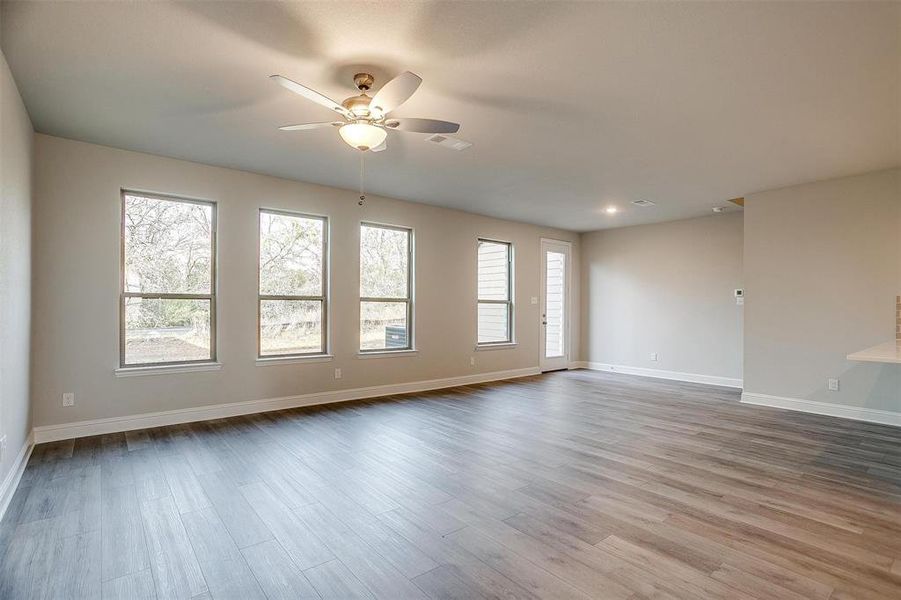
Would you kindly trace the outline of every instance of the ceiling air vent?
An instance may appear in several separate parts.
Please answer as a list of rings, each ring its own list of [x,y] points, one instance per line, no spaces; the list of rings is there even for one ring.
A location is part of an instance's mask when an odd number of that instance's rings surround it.
[[[464,150],[472,145],[471,143],[449,136],[438,134],[436,134],[426,138],[426,141],[448,148],[458,151]]]
[[[642,207],[646,207],[655,206],[655,203],[649,200],[639,199],[637,200],[633,200],[631,203],[638,206]]]

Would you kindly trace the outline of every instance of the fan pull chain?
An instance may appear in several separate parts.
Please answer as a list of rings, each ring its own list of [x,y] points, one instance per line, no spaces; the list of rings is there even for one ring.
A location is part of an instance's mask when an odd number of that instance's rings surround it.
[[[360,152],[360,193],[358,205],[363,206],[365,201],[364,186],[364,152]]]

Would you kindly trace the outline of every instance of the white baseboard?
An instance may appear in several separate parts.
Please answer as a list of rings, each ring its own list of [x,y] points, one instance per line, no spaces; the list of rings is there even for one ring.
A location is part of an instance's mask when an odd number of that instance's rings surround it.
[[[29,434],[24,444],[3,481],[0,485],[0,521],[3,518],[17,488],[34,447],[33,434]]]
[[[33,433],[35,444],[74,438],[228,417],[285,409],[378,397],[406,393],[412,393],[464,385],[509,379],[539,374],[539,367],[525,368],[406,383],[383,385],[315,393],[284,397],[189,408],[36,427]]]
[[[755,393],[744,392],[741,399],[742,403],[790,410],[814,414],[830,416],[888,425],[901,426],[901,412],[897,412],[835,404],[796,398],[784,397]]]
[[[599,371],[612,372],[655,378],[712,385],[741,389],[743,385],[742,379],[671,371],[609,364],[603,363],[582,361],[577,363],[580,368]]]

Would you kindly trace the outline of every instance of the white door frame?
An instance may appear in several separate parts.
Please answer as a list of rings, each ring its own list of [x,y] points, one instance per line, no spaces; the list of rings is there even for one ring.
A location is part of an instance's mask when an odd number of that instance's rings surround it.
[[[572,263],[572,243],[568,241],[558,240],[550,238],[540,238],[539,251],[539,294],[539,365],[542,372],[554,370],[566,369],[569,367],[571,352]],[[545,358],[546,330],[546,305],[546,250],[555,250],[564,250],[566,258],[564,277],[564,321],[563,325],[564,345],[564,352],[563,357]]]

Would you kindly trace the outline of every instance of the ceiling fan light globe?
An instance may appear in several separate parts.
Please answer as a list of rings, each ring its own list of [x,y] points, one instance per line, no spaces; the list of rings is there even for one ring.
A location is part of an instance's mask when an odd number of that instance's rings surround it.
[[[344,141],[353,148],[363,151],[367,151],[380,145],[387,138],[387,133],[383,128],[365,123],[350,123],[340,127],[339,133]]]

